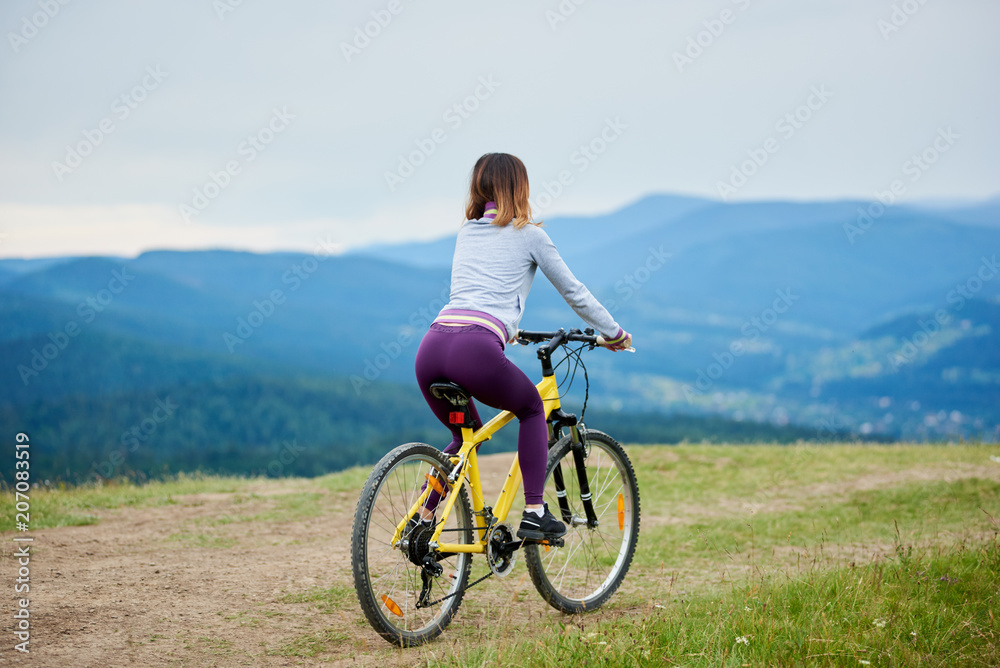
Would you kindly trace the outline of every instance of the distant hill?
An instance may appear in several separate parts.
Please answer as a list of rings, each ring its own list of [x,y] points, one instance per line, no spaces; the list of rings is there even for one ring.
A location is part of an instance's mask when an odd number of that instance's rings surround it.
[[[12,324],[0,330],[0,341],[41,336],[75,321],[80,327],[237,358],[256,359],[291,365],[291,369],[316,369],[343,375],[363,373],[365,358],[380,354],[382,341],[393,341],[433,315],[421,315],[447,299],[447,275],[370,259],[333,257],[317,262],[311,256],[292,254],[255,255],[246,252],[152,252],[125,262],[86,257],[23,274],[0,287],[0,317]],[[114,276],[124,274],[128,284],[122,287]]]
[[[587,356],[593,409],[697,414],[825,430],[834,429],[890,437],[995,437],[1000,393],[996,312],[1000,281],[988,273],[1000,238],[996,199],[974,206],[894,206],[858,229],[858,211],[870,205],[859,201],[721,203],[690,197],[655,195],[603,216],[546,219],[546,228],[572,269],[636,337],[636,355],[613,355],[599,350]],[[188,383],[215,384],[265,377],[279,382],[302,377],[347,383],[357,397],[377,397],[388,382],[413,393],[413,358],[428,323],[446,301],[454,237],[427,243],[370,247],[339,256],[224,251],[155,251],[132,258],[49,258],[41,260],[0,260],[0,405],[16,411],[84,397],[94,401]],[[543,277],[538,275],[521,325],[532,330],[583,325]],[[921,321],[942,308],[955,318],[906,368],[887,368],[887,355],[911,341]],[[533,378],[538,374],[534,350],[512,346],[509,356]],[[908,408],[886,418],[885,400]],[[969,293],[958,307],[957,288]]]
[[[851,344],[851,353],[867,359],[852,372],[834,377],[823,385],[822,395],[866,412],[876,423],[885,422],[887,414],[894,427],[923,435],[947,428],[955,434],[962,434],[962,424],[974,432],[997,436],[996,425],[1000,425],[1000,405],[997,401],[1000,382],[1000,303],[971,300],[956,310],[907,314],[872,328]],[[929,407],[937,407],[936,411],[925,411]]]
[[[921,207],[930,210],[944,211],[950,220],[960,224],[981,225],[995,228],[1000,227],[1000,194],[986,201],[971,205],[955,206]]]
[[[396,444],[421,440],[443,448],[451,438],[445,428],[436,421],[413,386],[384,382],[372,383],[359,393],[350,379],[298,372],[273,364],[261,365],[93,332],[82,334],[24,387],[5,364],[3,382],[6,394],[0,404],[0,429],[31,434],[34,478],[78,482],[121,477],[143,479],[187,471],[257,475],[317,475],[359,464],[371,465]],[[789,442],[799,439],[851,438],[850,434],[819,433],[809,428],[732,421],[718,417],[643,415],[589,411],[586,419],[630,443],[695,441],[732,442]],[[22,359],[29,348],[39,349],[48,342],[42,339],[3,344],[3,359]],[[490,452],[516,449],[515,427],[493,438],[487,447]],[[9,472],[0,471],[0,481],[12,482]],[[482,415],[487,419],[496,412],[482,406]]]
[[[549,219],[543,218],[543,225],[566,258],[600,249],[607,244],[610,232],[617,236],[640,234],[697,211],[719,206],[710,200],[693,197],[669,195],[651,195],[617,211],[597,216],[578,216]],[[454,248],[455,234],[434,241],[400,244],[378,244],[351,251],[352,255],[377,258],[417,267],[450,269]]]
[[[774,202],[723,204],[689,198],[651,197],[615,213],[587,218],[553,219],[545,228],[575,273],[604,299],[647,299],[667,321],[671,312],[685,320],[693,313],[746,319],[773,299],[776,289],[788,288],[805,297],[798,302],[790,319],[822,331],[851,336],[888,314],[926,306],[943,299],[949,283],[963,280],[976,271],[983,249],[998,247],[1000,232],[983,224],[991,207],[961,209],[963,220],[978,220],[976,227],[952,221],[945,210],[890,209],[851,243],[844,226],[857,224],[858,209],[869,205],[858,201],[802,203]],[[362,249],[358,254],[427,266],[450,267],[454,237],[434,242]],[[642,283],[647,260],[656,264],[658,250],[671,256]],[[1000,295],[1000,281],[985,285],[980,297]],[[547,284],[530,298],[547,292]]]

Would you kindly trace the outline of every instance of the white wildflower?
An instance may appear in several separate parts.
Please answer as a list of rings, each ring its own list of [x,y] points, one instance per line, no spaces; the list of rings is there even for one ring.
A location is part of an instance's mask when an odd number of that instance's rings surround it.
[[[736,644],[742,644],[749,645],[749,637],[747,636],[740,636],[736,638]]]
[[[887,620],[881,618],[877,618],[873,623],[874,626],[878,628],[883,628],[887,625]]]
[[[869,665],[872,663],[869,661],[861,659],[859,662],[862,665]]]

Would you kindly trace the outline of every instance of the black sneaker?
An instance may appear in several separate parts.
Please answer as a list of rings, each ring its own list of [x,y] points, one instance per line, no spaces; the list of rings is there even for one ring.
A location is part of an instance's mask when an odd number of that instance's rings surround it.
[[[566,532],[566,526],[551,514],[546,503],[544,507],[544,514],[540,518],[532,511],[525,510],[522,515],[522,520],[516,535],[519,538],[533,540],[552,540],[562,537]]]

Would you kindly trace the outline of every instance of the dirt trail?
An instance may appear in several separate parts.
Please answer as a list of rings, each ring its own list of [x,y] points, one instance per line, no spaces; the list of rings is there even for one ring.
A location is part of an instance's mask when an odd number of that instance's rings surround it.
[[[485,632],[500,610],[509,617],[506,633],[516,634],[532,615],[557,615],[535,593],[522,564],[502,586],[491,579],[469,593],[456,619],[441,640],[425,648],[400,652],[378,637],[363,618],[354,595],[349,554],[350,532],[357,492],[331,492],[307,481],[263,481],[238,494],[203,494],[175,497],[172,505],[96,511],[97,525],[32,530],[30,656],[18,656],[12,650],[12,608],[5,602],[0,666],[12,659],[26,665],[62,666],[131,665],[155,666],[306,665],[412,665],[426,654],[444,655]],[[281,521],[281,499],[303,493],[319,495],[314,505],[322,509],[318,515]],[[510,454],[480,458],[488,498],[495,498],[510,463]],[[13,591],[13,541],[2,541],[3,591]],[[296,602],[295,596],[307,596],[318,589],[334,589],[335,606],[316,601]],[[262,515],[278,519],[244,519]]]
[[[676,587],[671,573],[632,571],[610,604],[594,613],[574,618],[562,617],[540,599],[530,583],[522,560],[503,583],[491,579],[469,592],[455,621],[438,641],[419,649],[399,651],[374,634],[361,614],[353,589],[349,552],[351,523],[359,490],[333,491],[312,480],[255,481],[237,493],[208,493],[173,497],[171,504],[96,511],[97,525],[32,530],[31,581],[31,654],[26,657],[12,651],[13,595],[4,595],[3,620],[0,624],[0,665],[79,666],[278,666],[309,665],[410,666],[423,664],[425,658],[449,656],[462,648],[507,637],[522,637],[531,620],[554,619],[587,626],[610,617],[648,614],[654,597],[698,584],[700,574],[680,569]],[[961,467],[912,469],[891,474],[871,474],[846,484],[802,488],[790,498],[765,499],[754,509],[734,498],[687,514],[679,507],[673,514],[677,522],[694,521],[706,514],[741,516],[764,510],[780,510],[819,498],[837,497],[849,489],[866,489],[917,481],[979,477],[1000,480],[1000,468]],[[508,471],[510,453],[480,457],[487,501],[494,499]],[[3,592],[13,592],[15,544],[9,535],[0,540]],[[641,520],[647,530],[671,520],[646,513]],[[732,576],[743,567],[734,563],[722,566]],[[510,517],[520,515],[517,504]]]

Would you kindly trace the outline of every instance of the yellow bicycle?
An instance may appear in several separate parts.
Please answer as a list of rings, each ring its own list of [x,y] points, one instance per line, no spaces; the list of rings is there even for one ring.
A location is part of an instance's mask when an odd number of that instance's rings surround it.
[[[493,506],[485,505],[477,457],[478,446],[516,418],[504,410],[477,431],[472,428],[468,392],[452,382],[434,383],[430,391],[452,403],[451,423],[462,426],[463,447],[452,457],[424,443],[402,444],[384,456],[371,473],[359,498],[352,530],[352,564],[355,586],[363,612],[375,630],[389,642],[405,648],[425,643],[441,634],[456,614],[467,589],[493,575],[504,577],[514,568],[517,551],[522,549],[532,582],[543,598],[563,613],[578,613],[599,608],[618,589],[630,566],[638,541],[640,508],[635,472],[621,445],[607,434],[592,430],[562,409],[551,356],[561,346],[579,364],[582,349],[592,349],[604,342],[592,330],[560,330],[556,332],[518,332],[520,343],[545,343],[538,350],[543,378],[536,386],[544,402],[549,430],[549,448],[544,497],[568,528],[565,536],[556,541],[531,542],[516,539],[506,520],[522,481],[516,453],[503,488]],[[433,490],[441,497],[432,523],[420,523],[420,512]],[[484,554],[490,571],[469,585],[473,554]],[[573,341],[584,344],[575,349],[568,347]]]

